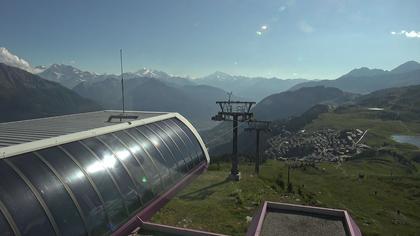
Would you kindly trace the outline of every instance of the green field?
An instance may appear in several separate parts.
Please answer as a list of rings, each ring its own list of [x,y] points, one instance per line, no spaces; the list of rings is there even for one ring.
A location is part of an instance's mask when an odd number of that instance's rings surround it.
[[[388,136],[394,133],[404,133],[409,134],[420,133],[420,123],[404,123],[397,121],[385,121],[346,114],[327,113],[308,125],[306,129],[333,128],[341,129],[350,128],[370,129],[365,143],[374,147],[377,151],[359,156],[347,162],[339,164],[333,163],[320,163],[313,167],[300,168],[291,170],[291,180],[294,189],[290,194],[285,187],[287,180],[287,165],[283,162],[271,160],[264,163],[259,176],[253,175],[253,167],[251,163],[243,163],[240,167],[242,175],[242,180],[238,182],[229,182],[224,180],[229,172],[230,166],[228,162],[212,163],[208,171],[199,177],[173,199],[153,217],[152,221],[166,224],[234,235],[244,235],[249,224],[246,219],[253,215],[258,205],[265,200],[303,204],[344,209],[348,210],[361,229],[364,235],[420,235],[420,183],[419,164],[413,160],[420,155],[419,149],[413,146],[395,143]]]

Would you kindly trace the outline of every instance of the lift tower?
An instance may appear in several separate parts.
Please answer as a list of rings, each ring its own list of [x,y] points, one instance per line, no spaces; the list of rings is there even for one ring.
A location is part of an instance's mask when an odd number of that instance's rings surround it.
[[[270,126],[269,128],[270,122],[268,121],[263,121],[253,120],[248,122],[248,126],[245,130],[250,132],[255,131],[256,133],[256,147],[255,166],[255,170],[256,174],[259,174],[260,158],[260,132],[269,132],[271,131]]]
[[[229,179],[238,181],[240,178],[240,174],[238,168],[238,155],[237,151],[238,135],[238,122],[244,122],[248,121],[253,118],[253,113],[250,111],[255,102],[235,101],[231,101],[230,97],[232,96],[230,92],[228,101],[216,101],[220,108],[220,111],[216,115],[212,117],[212,120],[217,121],[233,121],[233,141],[232,162],[232,166],[230,175]]]

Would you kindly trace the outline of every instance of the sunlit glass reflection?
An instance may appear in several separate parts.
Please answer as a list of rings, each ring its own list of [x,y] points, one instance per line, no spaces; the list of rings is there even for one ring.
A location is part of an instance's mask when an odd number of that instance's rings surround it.
[[[126,150],[122,150],[117,152],[116,153],[117,157],[121,160],[125,160],[126,159],[130,156],[130,152]]]
[[[101,161],[97,161],[87,167],[87,172],[92,173],[93,173],[105,170],[107,168],[113,168],[115,165],[116,164],[116,160],[114,156],[109,154],[106,154]]]

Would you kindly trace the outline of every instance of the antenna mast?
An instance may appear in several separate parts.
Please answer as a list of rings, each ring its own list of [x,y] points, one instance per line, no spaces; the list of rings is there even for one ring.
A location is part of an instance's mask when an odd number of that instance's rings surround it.
[[[122,109],[124,115],[125,112],[125,102],[124,89],[124,85],[123,70],[122,53],[122,49],[120,49],[120,54],[121,70],[121,81],[122,97]]]

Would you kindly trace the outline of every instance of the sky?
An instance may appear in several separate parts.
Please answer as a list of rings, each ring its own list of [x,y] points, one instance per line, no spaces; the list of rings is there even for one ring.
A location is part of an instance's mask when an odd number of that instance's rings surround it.
[[[409,60],[420,61],[420,1],[416,0],[148,0],[65,0],[38,0],[34,1],[12,0],[2,0],[0,14],[0,47],[4,47],[34,65],[47,65],[55,63],[69,64],[84,70],[100,73],[119,73],[119,48],[124,50],[124,66],[126,71],[135,71],[144,67],[162,70],[175,75],[198,77],[218,71],[239,75],[287,78],[334,79],[355,68],[363,67],[391,69]]]

